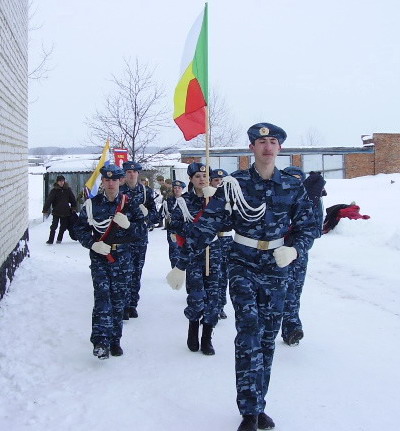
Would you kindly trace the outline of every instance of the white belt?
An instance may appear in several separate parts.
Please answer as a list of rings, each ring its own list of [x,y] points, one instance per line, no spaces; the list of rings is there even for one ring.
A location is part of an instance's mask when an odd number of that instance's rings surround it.
[[[211,242],[213,242],[217,240],[218,239],[218,235],[216,235]]]
[[[281,238],[270,241],[257,240],[243,236],[235,232],[234,241],[237,243],[260,250],[267,250],[274,249],[283,245],[284,243],[284,238]]]
[[[218,237],[232,236],[232,231],[224,232],[226,231],[222,231],[217,233]]]

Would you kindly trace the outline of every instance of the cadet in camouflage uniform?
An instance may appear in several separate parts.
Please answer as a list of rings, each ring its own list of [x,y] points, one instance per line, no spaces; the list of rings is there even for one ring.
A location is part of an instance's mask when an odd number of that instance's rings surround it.
[[[175,266],[177,258],[177,249],[178,247],[176,239],[176,234],[171,228],[171,215],[176,205],[177,198],[181,197],[183,190],[186,186],[186,185],[183,181],[175,180],[172,183],[172,191],[173,195],[164,200],[162,206],[162,218],[165,218],[165,224],[167,232],[167,239],[169,246],[169,257],[172,269]]]
[[[136,202],[144,214],[143,225],[146,228],[141,238],[132,243],[132,257],[131,268],[132,270],[130,284],[130,292],[127,297],[127,301],[125,309],[124,319],[128,321],[129,317],[138,318],[137,306],[140,298],[139,292],[141,287],[141,277],[146,255],[148,240],[148,233],[147,224],[157,224],[159,220],[154,199],[154,193],[152,189],[138,182],[139,171],[143,169],[139,163],[133,161],[123,162],[123,167],[126,179],[124,185],[120,187],[120,192],[127,195],[131,201]]]
[[[220,258],[220,248],[218,238],[215,234],[210,244],[209,262],[210,266],[209,275],[206,275],[206,252],[202,251],[191,259],[188,265],[186,276],[187,300],[187,306],[183,312],[189,321],[187,344],[188,348],[194,352],[200,349],[204,355],[214,355],[215,351],[211,342],[212,332],[218,321],[219,286]],[[188,166],[187,173],[190,178],[189,191],[177,199],[177,204],[171,215],[171,229],[177,233],[178,245],[182,245],[187,233],[200,216],[206,204],[206,200],[203,195],[202,188],[208,185],[206,175],[206,167],[201,163],[193,163]],[[203,324],[201,342],[199,346],[199,323]]]
[[[228,256],[233,241],[232,232],[232,226],[225,226],[218,234],[218,238],[220,243],[221,255],[219,285],[220,292],[219,295],[219,319],[224,319],[228,318],[223,308],[227,302],[226,295],[228,283]],[[219,187],[222,183],[224,177],[228,176],[228,173],[222,169],[216,169],[211,172],[210,179],[210,185],[215,188]]]
[[[300,340],[304,337],[303,329],[299,314],[300,308],[300,299],[305,280],[308,262],[308,252],[305,252],[290,264],[288,270],[288,286],[284,304],[283,317],[281,331],[281,335],[285,343],[291,346],[298,345]],[[312,200],[313,194],[306,185],[305,180],[306,178],[304,173],[299,167],[291,166],[284,169],[285,172],[298,178],[303,184],[311,201],[315,219],[318,226],[319,237],[321,235],[322,225],[321,197],[323,186],[325,183],[321,176],[322,184],[319,190],[319,198]],[[289,244],[291,241],[290,232],[285,241]]]
[[[189,257],[206,247],[223,227],[231,224],[236,232],[229,259],[230,296],[235,310],[237,335],[235,341],[237,404],[243,419],[237,431],[255,431],[259,429],[273,429],[274,421],[264,412],[275,345],[274,341],[280,327],[286,288],[288,265],[310,248],[317,233],[310,202],[302,185],[297,179],[275,168],[275,160],[286,137],[285,130],[268,123],[259,123],[249,128],[250,150],[254,153],[255,161],[249,170],[237,171],[224,179],[223,187],[218,188],[198,223],[193,223],[187,235],[187,243],[175,268],[167,276],[168,283],[175,288],[182,284]],[[293,242],[291,246],[284,246],[284,237],[288,232],[290,225]],[[206,195],[212,195],[211,191],[205,190]]]
[[[100,359],[107,359],[110,351],[112,356],[119,356],[123,354],[120,344],[120,339],[122,335],[122,322],[130,270],[131,252],[132,248],[130,242],[141,237],[143,233],[142,213],[134,202],[128,202],[122,210],[124,213],[116,211],[123,197],[119,192],[119,180],[124,174],[122,170],[113,164],[101,169],[102,183],[104,193],[87,200],[80,213],[75,229],[76,234],[81,244],[90,250],[91,268],[94,290],[94,305],[92,317],[92,333],[90,339],[94,346],[93,354]],[[100,240],[112,220],[113,224],[107,239]],[[114,260],[113,264],[108,259]]]

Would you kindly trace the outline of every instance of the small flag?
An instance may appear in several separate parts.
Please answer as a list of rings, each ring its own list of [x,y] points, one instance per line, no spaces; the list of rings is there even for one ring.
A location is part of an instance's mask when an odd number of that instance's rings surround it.
[[[99,161],[94,171],[91,176],[85,184],[85,190],[87,197],[91,198],[97,195],[98,191],[101,181],[100,169],[104,166],[108,166],[110,163],[110,158],[109,153],[110,145],[108,139],[103,150]]]
[[[205,108],[208,102],[208,8],[206,3],[204,10],[197,19],[189,33],[186,42],[181,65],[181,77],[175,90],[174,99],[174,120],[182,132],[187,142],[200,134],[206,133],[206,112]]]

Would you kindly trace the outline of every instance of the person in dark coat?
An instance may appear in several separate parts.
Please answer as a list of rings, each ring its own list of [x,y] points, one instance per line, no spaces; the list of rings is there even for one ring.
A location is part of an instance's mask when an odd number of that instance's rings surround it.
[[[42,212],[44,215],[48,216],[51,206],[53,218],[50,228],[50,233],[48,241],[45,243],[51,245],[54,241],[55,235],[58,225],[60,224],[56,242],[61,244],[64,233],[69,227],[71,214],[77,210],[77,204],[76,199],[71,189],[62,174],[56,177],[56,181],[45,202]],[[77,240],[72,230],[71,229],[70,235],[73,240]]]
[[[323,210],[322,197],[327,196],[327,191],[326,193],[325,186],[326,182],[319,171],[310,171],[309,176],[304,180],[303,184],[311,201],[313,205],[314,216],[320,227],[322,232],[323,214]]]
[[[360,214],[360,207],[353,202],[350,205],[346,204],[337,204],[330,207],[325,210],[327,214],[324,220],[323,229],[322,233],[326,234],[335,228],[339,222],[341,218],[348,218],[353,220],[362,219],[368,219],[371,217],[368,215],[364,215]]]

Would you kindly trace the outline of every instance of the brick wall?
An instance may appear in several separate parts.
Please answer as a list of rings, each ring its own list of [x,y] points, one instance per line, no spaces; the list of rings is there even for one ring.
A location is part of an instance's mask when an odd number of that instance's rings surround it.
[[[352,154],[346,154],[344,160],[345,174],[345,178],[349,179],[362,176],[370,175],[374,175],[375,171],[375,156],[373,153],[367,154],[357,153]]]
[[[27,80],[28,54],[27,50],[28,16],[28,0],[1,0],[0,7],[0,160],[1,164],[0,177],[0,206],[1,210],[0,227],[0,299],[4,294],[19,264],[28,253],[28,156],[27,152],[28,140],[28,85]]]
[[[300,154],[293,154],[291,158],[291,164],[292,166],[296,166],[302,168],[302,155]]]
[[[374,133],[373,136],[373,141],[375,145],[375,174],[382,173],[400,173],[400,134]]]
[[[190,164],[196,162],[201,162],[201,157],[182,157],[182,163],[185,163]]]

